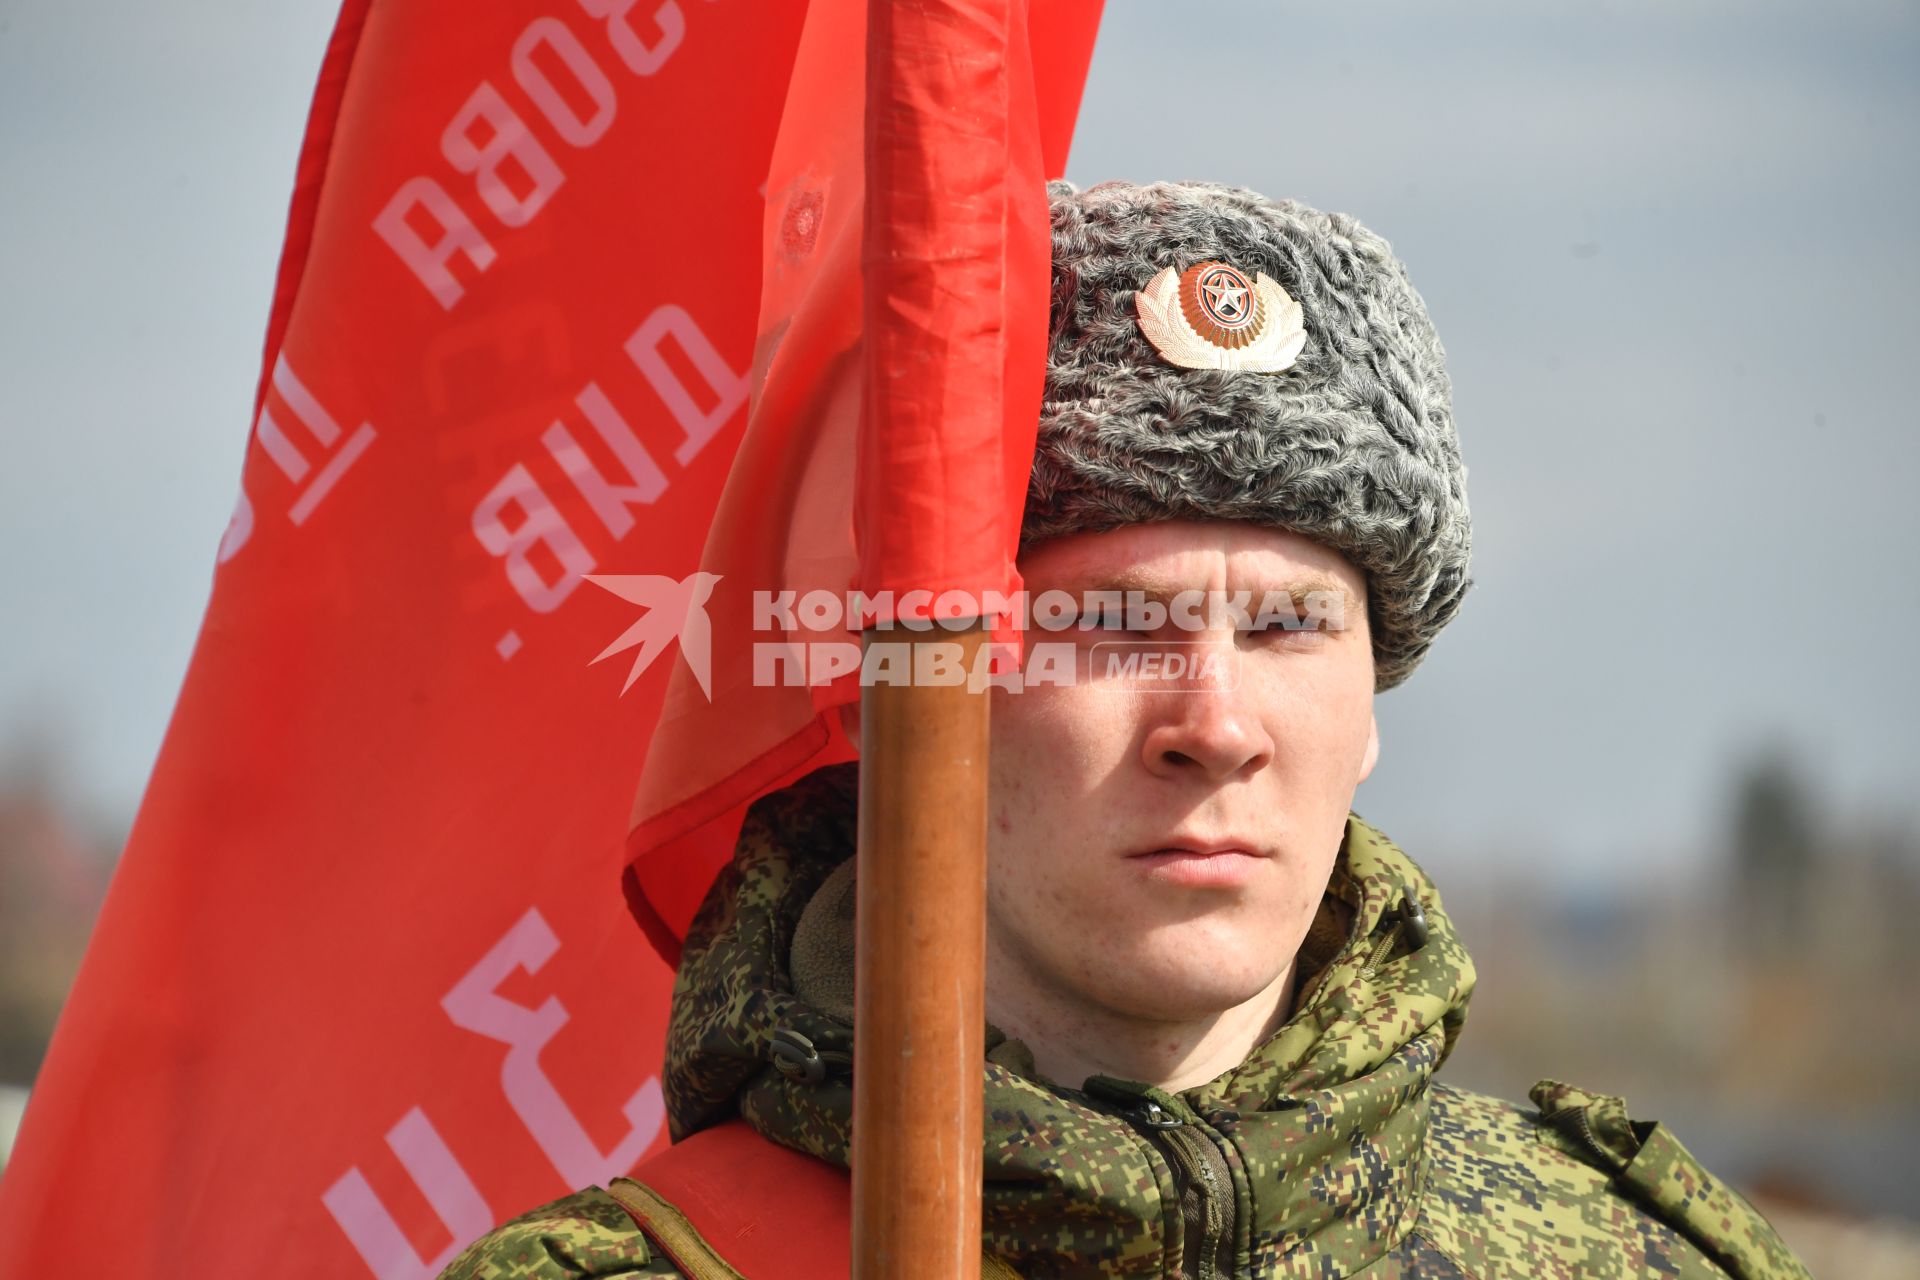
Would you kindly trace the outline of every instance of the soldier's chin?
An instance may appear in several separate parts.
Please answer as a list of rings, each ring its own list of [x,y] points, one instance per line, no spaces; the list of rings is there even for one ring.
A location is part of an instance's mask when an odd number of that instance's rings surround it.
[[[1286,972],[1288,956],[1267,954],[1260,942],[1236,946],[1216,936],[1206,940],[1209,945],[1188,945],[1169,950],[1158,945],[1116,967],[1107,1003],[1133,1017],[1169,1023],[1190,1023],[1212,1018],[1267,996]],[[1156,943],[1175,941],[1162,937]]]

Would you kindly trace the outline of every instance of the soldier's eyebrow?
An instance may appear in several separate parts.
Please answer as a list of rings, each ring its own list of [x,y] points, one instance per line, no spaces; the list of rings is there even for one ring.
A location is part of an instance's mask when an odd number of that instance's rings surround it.
[[[1256,588],[1240,588],[1251,593],[1251,608],[1259,608],[1264,593],[1287,594],[1298,608],[1313,594],[1330,594],[1341,598],[1345,609],[1353,613],[1364,614],[1365,602],[1355,597],[1351,589],[1334,577],[1318,571],[1308,570],[1289,577],[1283,584],[1266,583]],[[1142,598],[1165,605],[1190,588],[1169,587],[1162,578],[1136,570],[1122,569],[1102,574],[1084,586],[1084,592],[1139,592]]]

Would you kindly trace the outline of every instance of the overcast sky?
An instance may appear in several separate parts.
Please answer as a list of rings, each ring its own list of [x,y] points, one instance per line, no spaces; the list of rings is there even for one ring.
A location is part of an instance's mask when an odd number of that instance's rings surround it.
[[[1069,177],[1223,179],[1354,215],[1391,240],[1429,304],[1449,353],[1475,523],[1474,592],[1419,674],[1380,702],[1384,756],[1355,805],[1417,855],[1506,867],[1544,855],[1574,881],[1693,865],[1716,836],[1733,762],[1773,741],[1794,750],[1844,814],[1920,821],[1915,510],[1920,421],[1904,381],[1920,343],[1915,127],[1920,124],[1920,5],[1861,3],[1377,3],[1365,6],[1110,1]],[[0,743],[55,726],[82,799],[128,814],[138,800],[186,666],[237,482],[294,160],[333,4],[0,0],[0,611]]]

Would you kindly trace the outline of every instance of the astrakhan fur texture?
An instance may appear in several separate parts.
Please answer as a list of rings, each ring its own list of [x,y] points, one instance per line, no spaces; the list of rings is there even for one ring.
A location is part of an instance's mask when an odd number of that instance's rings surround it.
[[[1179,518],[1246,520],[1292,530],[1341,552],[1367,575],[1377,691],[1392,688],[1410,675],[1469,590],[1470,518],[1443,349],[1421,299],[1387,242],[1349,217],[1219,184],[1103,184],[1084,191],[1051,183],[1054,276],[1046,390],[1022,534],[1023,546],[1064,534]],[[1135,321],[1134,293],[1165,267],[1181,269],[1210,258],[1274,277],[1303,307],[1308,340],[1294,366],[1277,374],[1176,368],[1160,358]]]

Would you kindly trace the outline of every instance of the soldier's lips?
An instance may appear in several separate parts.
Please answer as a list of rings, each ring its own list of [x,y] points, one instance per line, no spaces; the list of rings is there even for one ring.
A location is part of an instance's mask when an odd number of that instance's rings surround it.
[[[1150,879],[1169,885],[1191,888],[1232,888],[1246,884],[1266,859],[1264,855],[1252,849],[1236,845],[1204,847],[1168,847],[1130,856],[1129,860]]]

